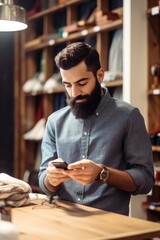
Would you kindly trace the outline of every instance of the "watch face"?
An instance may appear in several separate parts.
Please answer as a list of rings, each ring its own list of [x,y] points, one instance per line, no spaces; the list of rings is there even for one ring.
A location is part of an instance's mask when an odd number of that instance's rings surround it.
[[[100,174],[100,180],[105,181],[108,179],[108,170],[103,169]]]

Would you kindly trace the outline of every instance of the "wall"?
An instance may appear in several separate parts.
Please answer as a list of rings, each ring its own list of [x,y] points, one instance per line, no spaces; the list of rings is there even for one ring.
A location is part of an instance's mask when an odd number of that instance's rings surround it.
[[[139,108],[145,120],[146,126],[148,125],[147,118],[147,111],[148,113],[147,104],[147,16],[146,14],[147,4],[146,0],[138,1],[140,0],[124,0],[124,17],[125,15],[124,24],[124,43],[123,41],[124,47],[124,75],[123,82],[124,80],[123,95],[123,100],[126,101]],[[131,201],[130,208],[130,216],[134,217],[146,219],[146,212],[142,207],[142,202],[147,200],[145,195],[140,195],[138,196],[134,196]]]
[[[14,97],[13,95],[14,93],[13,88],[14,90],[14,85],[13,78],[14,80],[13,65],[14,65],[13,58],[13,33],[2,33],[1,31],[0,36],[0,172],[5,172],[9,174],[12,174],[13,170],[13,133],[14,125],[13,121],[14,109]]]

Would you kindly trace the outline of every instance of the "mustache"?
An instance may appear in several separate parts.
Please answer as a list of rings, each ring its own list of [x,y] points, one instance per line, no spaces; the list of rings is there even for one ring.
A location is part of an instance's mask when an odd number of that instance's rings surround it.
[[[72,98],[76,101],[77,100],[81,100],[86,99],[90,96],[86,95],[80,95],[78,96],[74,98]]]
[[[71,97],[67,100],[69,100],[69,102],[74,103],[76,103],[77,100],[81,100],[85,99],[86,101],[89,97],[89,95],[80,95],[76,97]]]

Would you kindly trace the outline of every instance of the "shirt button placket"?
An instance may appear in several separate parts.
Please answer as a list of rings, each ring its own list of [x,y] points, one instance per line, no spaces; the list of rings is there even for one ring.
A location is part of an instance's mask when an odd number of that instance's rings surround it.
[[[89,141],[89,137],[90,123],[90,119],[88,119],[84,121],[84,126],[82,135],[81,144],[81,155],[82,159],[88,158],[87,157],[88,149]]]
[[[83,138],[84,142],[86,142],[85,144],[87,145],[87,139],[88,135],[87,131],[84,131],[83,134],[84,137]],[[82,159],[88,158],[87,157],[87,153],[86,155],[84,154],[82,154]],[[86,149],[85,148],[85,152],[86,154]],[[84,152],[83,151],[83,153],[84,153]]]

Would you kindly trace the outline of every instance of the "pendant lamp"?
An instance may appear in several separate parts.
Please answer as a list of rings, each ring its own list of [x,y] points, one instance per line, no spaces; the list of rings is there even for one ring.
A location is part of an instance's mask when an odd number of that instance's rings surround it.
[[[26,17],[26,12],[24,8],[17,5],[14,5],[13,0],[0,0],[0,32],[4,32],[17,31],[23,30],[27,28]]]

